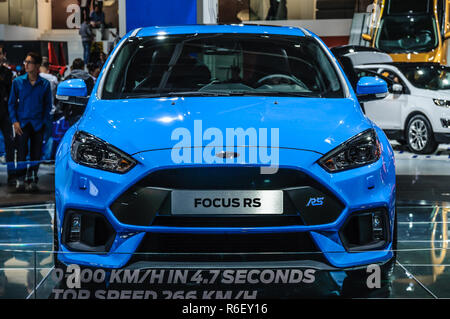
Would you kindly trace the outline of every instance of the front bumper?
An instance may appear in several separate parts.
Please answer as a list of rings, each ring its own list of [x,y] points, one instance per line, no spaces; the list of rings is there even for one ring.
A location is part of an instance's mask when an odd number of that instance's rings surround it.
[[[337,215],[322,222],[316,223],[302,219],[298,222],[281,222],[272,226],[248,224],[244,227],[225,223],[220,227],[206,227],[196,224],[186,226],[182,223],[177,225],[153,224],[160,216],[158,208],[149,220],[138,221],[126,215],[133,211],[127,210],[121,213],[117,208],[117,204],[126,202],[127,193],[153,173],[165,170],[195,168],[217,168],[217,165],[174,165],[170,159],[170,150],[165,150],[142,153],[134,157],[140,162],[132,171],[122,175],[101,171],[75,164],[67,151],[65,156],[59,156],[56,167],[56,206],[58,225],[65,225],[67,211],[74,210],[94,212],[102,215],[116,233],[106,253],[77,251],[65,245],[62,237],[63,227],[58,228],[58,239],[61,244],[58,259],[67,264],[73,263],[91,267],[120,268],[141,262],[160,263],[167,257],[170,263],[175,263],[174,255],[180,257],[209,254],[208,259],[214,254],[218,263],[236,262],[244,265],[248,262],[264,264],[266,255],[278,256],[270,262],[284,263],[288,264],[300,260],[308,260],[335,268],[355,267],[375,263],[385,262],[393,257],[391,241],[381,249],[361,252],[350,252],[343,245],[339,233],[350,215],[358,211],[379,208],[385,209],[388,216],[390,233],[393,233],[393,223],[395,212],[395,171],[392,151],[384,134],[378,131],[383,150],[381,159],[376,163],[355,169],[330,175],[315,162],[322,156],[314,152],[280,149],[280,171],[296,172],[313,182],[315,188],[334,199],[340,209]],[[202,234],[209,244],[204,247],[215,247],[210,236],[216,234],[219,242],[233,242],[233,246],[228,250],[216,252],[206,251],[197,251],[179,256],[179,251],[167,249],[149,252],[141,249],[149,236],[158,236],[166,245],[169,241],[176,249],[179,243],[190,240],[194,235],[201,248]],[[262,238],[273,238],[268,241],[287,239],[286,243],[291,243],[293,235],[299,237],[299,251],[287,244],[278,252],[262,242],[261,246],[266,249],[257,250],[258,236]],[[245,247],[246,237],[254,236],[252,240],[255,251],[246,251],[236,254],[232,253],[241,238],[241,247]],[[255,165],[235,165],[235,167],[252,170],[259,167]],[[188,261],[195,265],[203,263],[201,258]],[[242,189],[238,186],[239,178],[235,189]],[[296,218],[288,214],[287,218]]]

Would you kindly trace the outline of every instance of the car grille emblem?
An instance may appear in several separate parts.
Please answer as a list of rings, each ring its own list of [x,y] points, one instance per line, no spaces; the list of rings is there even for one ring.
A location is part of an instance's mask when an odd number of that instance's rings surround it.
[[[236,158],[240,156],[240,154],[236,152],[227,152],[224,151],[217,153],[215,156],[219,158]]]

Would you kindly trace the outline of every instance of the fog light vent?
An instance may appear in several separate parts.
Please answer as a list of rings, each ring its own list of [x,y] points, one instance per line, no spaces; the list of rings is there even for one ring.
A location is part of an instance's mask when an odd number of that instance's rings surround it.
[[[380,212],[378,212],[372,214],[372,224],[373,240],[377,241],[381,241],[385,239],[384,236],[384,230],[382,216]]]
[[[81,216],[78,214],[73,214],[71,217],[70,224],[69,242],[76,242],[80,241],[81,223]]]
[[[69,249],[75,251],[98,252],[106,252],[110,249],[116,235],[115,231],[106,218],[102,214],[94,212],[68,210],[66,214],[63,228],[62,241]]]
[[[385,209],[377,209],[370,211],[363,211],[352,214],[342,228],[340,232],[340,236],[343,243],[347,250],[352,251],[382,249],[389,241],[389,225],[387,213]]]

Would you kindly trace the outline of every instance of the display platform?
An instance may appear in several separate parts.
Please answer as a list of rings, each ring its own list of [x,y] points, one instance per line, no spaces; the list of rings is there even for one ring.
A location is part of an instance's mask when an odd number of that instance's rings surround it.
[[[382,288],[371,291],[362,291],[359,287],[361,278],[344,288],[344,282],[350,272],[321,270],[315,273],[315,283],[300,284],[294,289],[292,285],[263,285],[252,289],[270,297],[290,298],[310,296],[319,297],[341,296],[345,297],[382,298],[450,298],[450,288],[447,283],[450,278],[449,264],[450,260],[447,235],[450,207],[439,204],[426,203],[420,206],[399,205],[398,210],[398,243],[397,260],[392,270],[382,282]],[[0,240],[0,298],[37,298],[41,299],[54,298],[63,298],[63,291],[67,291],[67,287],[63,288],[55,279],[52,255],[52,232],[53,204],[44,204],[3,208],[0,212],[1,220],[10,222],[1,225]],[[163,291],[168,287],[148,284],[145,289],[150,289]],[[74,298],[74,294],[67,294],[66,298]],[[189,290],[194,289],[194,285],[190,284]],[[357,287],[353,292],[351,286]]]
[[[394,265],[382,269],[383,273],[379,289],[366,289],[368,275],[366,269],[350,271],[339,271],[335,269],[320,269],[315,271],[313,282],[292,284],[276,283],[234,286],[218,285],[210,284],[205,286],[205,282],[182,284],[161,285],[144,281],[142,286],[118,286],[128,292],[121,295],[116,284],[104,286],[101,282],[97,287],[90,282],[87,289],[70,289],[65,280],[59,281],[53,262],[53,218],[54,204],[51,190],[53,177],[52,166],[48,165],[41,170],[42,191],[35,196],[28,194],[12,194],[1,196],[0,221],[0,298],[36,299],[85,298],[155,298],[174,297],[173,293],[177,291],[198,291],[190,295],[201,299],[204,293],[213,298],[218,295],[208,295],[210,291],[221,291],[219,297],[236,297],[236,294],[244,292],[251,297],[288,298],[314,297],[399,298],[450,298],[450,288],[447,283],[450,278],[450,253],[448,249],[448,228],[450,208],[450,146],[444,144],[434,155],[413,155],[399,145],[394,145],[396,159],[397,179],[397,219],[398,235],[397,258]],[[166,265],[155,269],[171,271]],[[0,192],[7,192],[3,183],[0,187]],[[40,199],[41,203],[36,203],[36,198]],[[227,295],[228,291],[232,291],[233,295]],[[133,295],[134,289],[138,294]]]

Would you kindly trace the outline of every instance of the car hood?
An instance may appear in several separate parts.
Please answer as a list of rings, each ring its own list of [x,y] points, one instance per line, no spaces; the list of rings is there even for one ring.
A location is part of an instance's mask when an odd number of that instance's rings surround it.
[[[450,90],[440,90],[436,91],[431,91],[429,95],[430,96],[431,96],[438,99],[444,99],[449,100],[450,98]]]
[[[433,90],[421,89],[417,89],[417,90],[414,95],[417,96],[419,96],[425,98],[444,99],[449,100],[450,98],[450,90]]]
[[[172,135],[177,128],[186,128],[190,133],[193,146],[195,138],[200,138],[200,143],[205,146],[212,142],[201,138],[201,132],[205,133],[208,128],[217,128],[222,132],[224,142],[227,129],[245,129],[253,128],[258,132],[262,129],[267,129],[268,139],[267,146],[275,146],[308,150],[324,154],[358,133],[372,126],[361,111],[358,102],[349,98],[334,99],[287,97],[190,97],[178,98],[145,98],[121,100],[93,100],[79,124],[78,129],[92,134],[130,154],[159,149],[172,148],[181,138],[176,136],[172,141]],[[279,130],[279,144],[271,143],[272,129]],[[198,131],[194,132],[195,123]],[[223,142],[223,146],[230,146]]]

